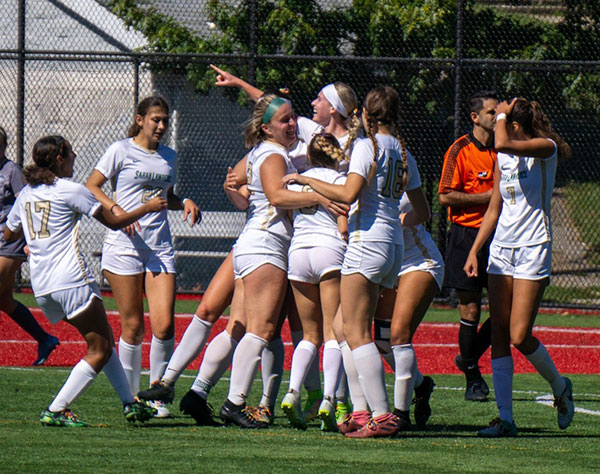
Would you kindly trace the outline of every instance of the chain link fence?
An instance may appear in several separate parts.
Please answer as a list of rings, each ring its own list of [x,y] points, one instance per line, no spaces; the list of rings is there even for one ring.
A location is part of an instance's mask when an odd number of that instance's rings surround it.
[[[404,99],[402,132],[417,161],[433,214],[429,227],[442,252],[445,248],[447,214],[437,201],[437,189],[444,152],[454,139],[471,129],[464,101],[473,90],[494,89],[505,99],[521,95],[541,102],[556,129],[573,147],[573,159],[560,165],[552,205],[554,232],[553,275],[543,305],[600,308],[600,158],[597,144],[600,139],[600,8],[595,1],[556,0],[506,1],[449,1],[445,0],[360,2],[348,0],[297,1],[109,0],[5,0],[0,3],[0,84],[2,91],[0,124],[9,132],[8,157],[26,166],[34,142],[42,135],[58,133],[70,140],[78,156],[73,180],[83,183],[106,148],[113,142],[124,137],[138,100],[155,92],[164,96],[172,106],[172,119],[166,144],[178,150],[178,193],[193,198],[204,212],[201,227],[191,229],[181,221],[182,213],[170,212],[170,221],[175,243],[178,291],[203,291],[243,227],[245,215],[229,205],[221,186],[227,168],[245,155],[241,126],[249,113],[248,101],[236,91],[213,88],[215,76],[207,65],[214,62],[264,89],[289,86],[297,113],[312,116],[311,102],[323,85],[338,80],[352,85],[360,101],[375,84],[392,84]],[[103,282],[98,260],[105,229],[89,220],[83,223],[80,245],[98,280]],[[27,266],[22,271],[23,285],[29,283]]]

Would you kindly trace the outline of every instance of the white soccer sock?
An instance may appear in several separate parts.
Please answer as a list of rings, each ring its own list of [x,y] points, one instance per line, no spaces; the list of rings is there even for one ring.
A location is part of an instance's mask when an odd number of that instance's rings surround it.
[[[260,406],[267,407],[273,411],[281,383],[284,367],[284,359],[285,355],[283,342],[280,336],[270,341],[266,348],[262,351],[261,371],[263,386],[263,394],[260,402]]]
[[[212,339],[208,345],[206,350],[197,376],[190,389],[206,400],[212,387],[217,383],[224,373],[229,367],[236,347],[238,343],[224,330]]]
[[[359,376],[357,372],[351,350],[345,341],[339,344],[342,354],[344,370],[346,374],[347,384],[354,411],[364,411],[368,410],[368,403],[359,380]]]
[[[564,391],[566,387],[566,383],[557,370],[555,365],[544,345],[539,341],[539,347],[531,354],[525,356],[536,369],[544,379],[548,381],[551,386],[554,396],[560,396]]]
[[[230,387],[227,398],[231,402],[236,405],[244,405],[247,397],[250,392],[254,378],[258,369],[263,349],[267,346],[267,341],[257,335],[247,332],[240,341],[234,353],[232,364]]]
[[[136,345],[130,344],[126,342],[120,337],[118,351],[119,359],[123,368],[129,384],[132,393],[136,395],[139,391],[142,355],[142,344]]]
[[[512,389],[514,368],[512,355],[490,360],[493,373],[492,375],[495,397],[500,419],[511,423],[515,420],[513,418],[512,395]]]
[[[52,412],[59,412],[64,410],[70,406],[74,401],[78,399],[93,382],[98,375],[88,362],[82,359],[72,369],[68,378],[48,408]]]
[[[310,365],[314,359],[318,351],[315,345],[308,341],[303,339],[303,340],[299,342],[294,351],[292,359],[290,379],[289,389],[299,393],[300,391]]]
[[[150,385],[155,381],[161,380],[173,351],[175,339],[174,337],[167,339],[159,339],[153,335],[152,337],[149,357],[150,361],[150,377],[149,381]]]
[[[104,366],[102,370],[106,375],[113,388],[124,405],[133,402],[134,398],[132,393],[126,376],[116,351],[114,348],[108,361]]]
[[[392,346],[392,350],[395,360],[395,376],[394,399],[394,407],[402,411],[409,411],[411,403],[414,386],[414,379],[412,375],[416,359],[415,353],[412,344],[404,344]]]
[[[356,369],[358,373],[358,379],[372,411],[372,416],[376,417],[390,412],[388,399],[385,384],[383,363],[377,348],[373,342],[361,346],[352,350],[352,355]]]
[[[325,341],[323,353],[323,377],[324,381],[323,385],[324,389],[324,397],[334,398],[335,396],[336,387],[338,386],[342,370],[342,358],[341,351],[337,342],[336,339]]]
[[[168,384],[172,385],[176,382],[180,375],[201,352],[210,334],[213,324],[203,320],[194,315],[169,361],[162,379]]]

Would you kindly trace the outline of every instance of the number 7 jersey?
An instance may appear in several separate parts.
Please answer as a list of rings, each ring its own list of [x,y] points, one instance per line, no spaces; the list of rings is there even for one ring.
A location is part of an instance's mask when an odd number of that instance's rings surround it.
[[[100,204],[89,190],[82,185],[58,178],[53,185],[26,186],[21,191],[7,219],[7,227],[15,233],[22,228],[30,251],[29,261],[30,265],[31,283],[35,296],[42,296],[52,292],[80,286],[95,281],[81,254],[78,245],[78,232],[81,215],[93,216],[100,209]]]

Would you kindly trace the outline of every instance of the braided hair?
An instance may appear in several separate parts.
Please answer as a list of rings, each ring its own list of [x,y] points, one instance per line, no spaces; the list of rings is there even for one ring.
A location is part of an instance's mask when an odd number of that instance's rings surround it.
[[[339,145],[339,143],[334,135],[330,133],[321,133],[314,136],[309,143],[308,152],[309,159],[312,166],[335,169],[338,162],[343,161],[346,157]]]
[[[379,124],[386,126],[395,138],[397,138],[401,145],[401,152],[403,168],[403,178],[402,176],[403,189],[406,187],[408,166],[407,161],[407,153],[404,139],[399,135],[400,107],[400,97],[396,90],[390,86],[378,86],[370,91],[366,97],[363,106],[366,112],[367,119],[366,128],[366,133],[373,145],[373,164],[368,177],[369,184],[376,173],[377,164],[376,164],[379,151],[375,134],[377,133]]]

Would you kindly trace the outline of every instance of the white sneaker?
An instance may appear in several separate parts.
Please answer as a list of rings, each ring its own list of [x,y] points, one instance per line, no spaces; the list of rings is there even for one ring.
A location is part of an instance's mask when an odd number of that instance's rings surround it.
[[[558,425],[560,429],[566,429],[571,424],[574,414],[574,408],[572,384],[569,378],[563,377],[566,384],[566,388],[560,396],[555,397],[554,404],[558,412]]]
[[[156,409],[156,414],[154,414],[155,419],[156,418],[169,418],[171,415],[165,403],[165,402],[158,400],[151,400],[153,401],[148,401],[148,403],[152,408]]]
[[[331,399],[327,397],[324,397],[319,407],[317,416],[321,421],[321,430],[329,432],[338,432],[335,410],[335,406]]]
[[[295,427],[303,430],[307,430],[307,425],[303,414],[299,394],[293,391],[289,391],[284,397],[281,404],[281,408],[284,413],[290,422],[291,425]]]

